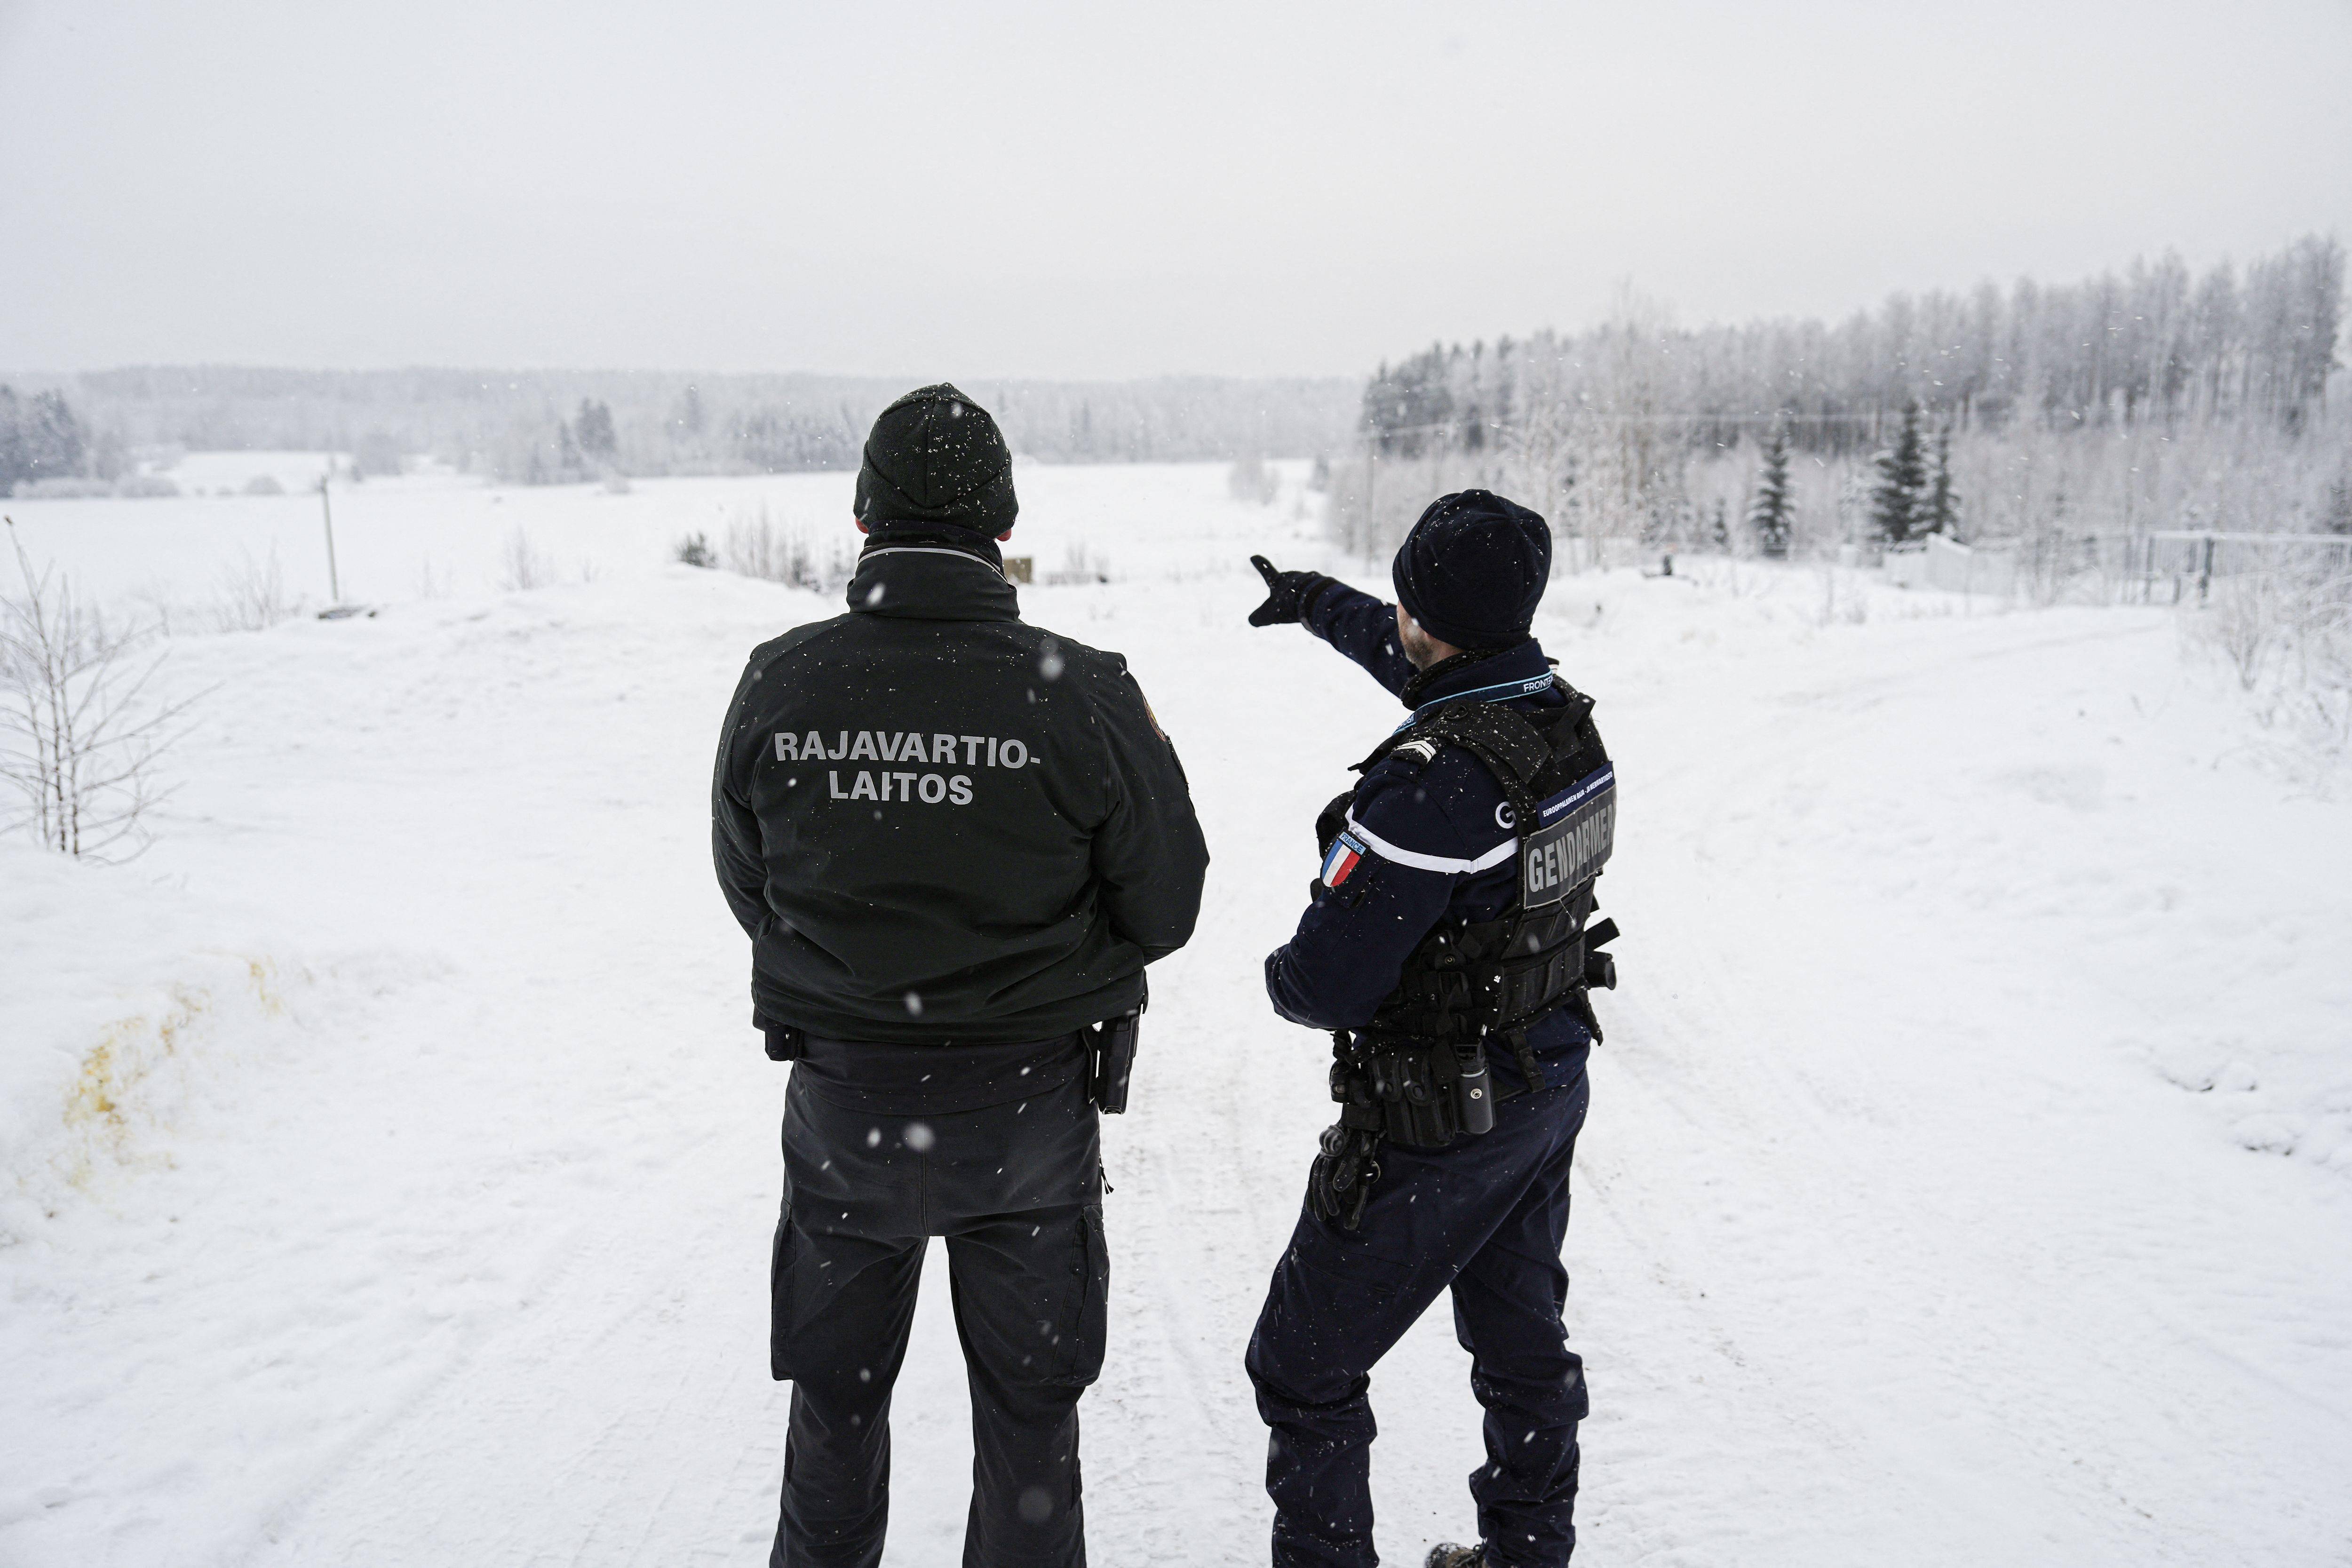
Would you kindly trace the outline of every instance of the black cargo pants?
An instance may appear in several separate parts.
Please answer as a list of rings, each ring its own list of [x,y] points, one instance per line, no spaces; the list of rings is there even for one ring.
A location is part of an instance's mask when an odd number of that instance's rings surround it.
[[[1571,1554],[1580,1454],[1576,1431],[1589,1406],[1580,1357],[1567,1347],[1562,1317],[1569,1279],[1559,1258],[1569,1216],[1570,1165],[1590,1095],[1581,1072],[1573,1081],[1503,1101],[1493,1131],[1426,1152],[1383,1143],[1378,1156],[1382,1173],[1355,1233],[1303,1212],[1273,1279],[1244,1361],[1270,1433],[1266,1479],[1276,1510],[1271,1552],[1276,1568],[1370,1568],[1376,1562],[1368,1460],[1376,1428],[1369,1398],[1369,1372],[1441,1294],[1451,1289],[1458,1342],[1472,1354],[1472,1391],[1484,1408],[1486,1462],[1469,1477],[1487,1563],[1496,1568],[1559,1568]]]
[[[964,1568],[1077,1568],[1085,1563],[1076,1401],[1099,1373],[1105,1347],[1108,1264],[1102,1225],[1097,1120],[1080,1079],[1031,1098],[971,1111],[887,1117],[836,1106],[807,1091],[797,1072],[788,1089],[782,1137],[786,1184],[772,1266],[772,1373],[793,1384],[774,1568],[872,1568],[881,1559],[887,1510],[890,1394],[907,1347],[928,1237],[947,1237],[951,1299],[969,1374],[975,1457]]]

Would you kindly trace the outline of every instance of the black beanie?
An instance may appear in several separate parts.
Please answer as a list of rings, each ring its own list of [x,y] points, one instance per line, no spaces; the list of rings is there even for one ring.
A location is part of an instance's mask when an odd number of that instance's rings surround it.
[[[891,522],[950,523],[992,537],[1012,529],[1017,511],[1009,450],[990,414],[948,383],[911,391],[890,405],[877,419],[865,447],[856,490],[854,516],[870,525]]]
[[[1504,648],[1525,640],[1549,577],[1552,543],[1545,520],[1538,514],[1481,489],[1442,496],[1424,511],[1393,558],[1392,581],[1399,603],[1431,637],[1465,650]]]

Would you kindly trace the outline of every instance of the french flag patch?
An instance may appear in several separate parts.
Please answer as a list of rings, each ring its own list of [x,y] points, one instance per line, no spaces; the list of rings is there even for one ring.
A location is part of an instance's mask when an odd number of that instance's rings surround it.
[[[1350,834],[1343,832],[1336,837],[1322,868],[1321,879],[1327,887],[1336,889],[1344,883],[1366,852],[1366,847]]]

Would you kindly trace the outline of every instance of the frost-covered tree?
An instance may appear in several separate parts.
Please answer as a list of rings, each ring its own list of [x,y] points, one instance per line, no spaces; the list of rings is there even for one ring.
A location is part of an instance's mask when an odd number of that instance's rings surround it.
[[[2324,524],[2328,531],[2341,535],[2352,535],[2352,467],[2348,467],[2328,487],[2323,519]]]
[[[22,421],[22,402],[11,387],[0,383],[0,497],[10,496],[16,484],[24,478],[24,463]]]
[[[35,479],[72,477],[80,474],[88,445],[87,436],[61,393],[50,391],[38,394],[31,401],[26,437],[26,464],[29,477]]]
[[[1924,512],[1927,488],[1927,458],[1918,403],[1906,402],[1895,444],[1874,458],[1877,478],[1871,497],[1871,520],[1875,534],[1887,543],[1904,543],[1924,530]]]
[[[1764,450],[1762,465],[1747,522],[1755,534],[1759,553],[1769,558],[1786,558],[1794,520],[1789,468],[1790,448],[1786,429],[1776,427]]]
[[[10,494],[16,484],[81,476],[89,448],[89,436],[62,394],[51,389],[22,399],[8,386],[0,385],[0,496]]]

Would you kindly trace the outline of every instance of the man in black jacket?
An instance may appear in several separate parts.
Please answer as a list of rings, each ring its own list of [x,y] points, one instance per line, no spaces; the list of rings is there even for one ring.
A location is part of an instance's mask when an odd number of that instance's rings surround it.
[[[989,414],[944,384],[907,395],[880,416],[865,449],[855,514],[868,541],[848,588],[849,614],[794,629],[754,650],[730,708],[713,781],[713,844],[719,883],[754,946],[753,1016],[773,1058],[794,1060],[782,1130],[786,1185],[772,1267],[772,1373],[794,1383],[774,1565],[869,1568],[880,1560],[887,1513],[889,1396],[908,1341],[926,1238],[944,1236],[971,1393],[976,1459],[964,1556],[967,1568],[1084,1563],[1076,1404],[1103,1359],[1107,1280],[1097,1119],[1088,1093],[1088,1027],[1142,1006],[1145,966],[1189,940],[1208,859],[1180,763],[1123,660],[1024,624],[996,548],[1016,517],[1009,454]]]

